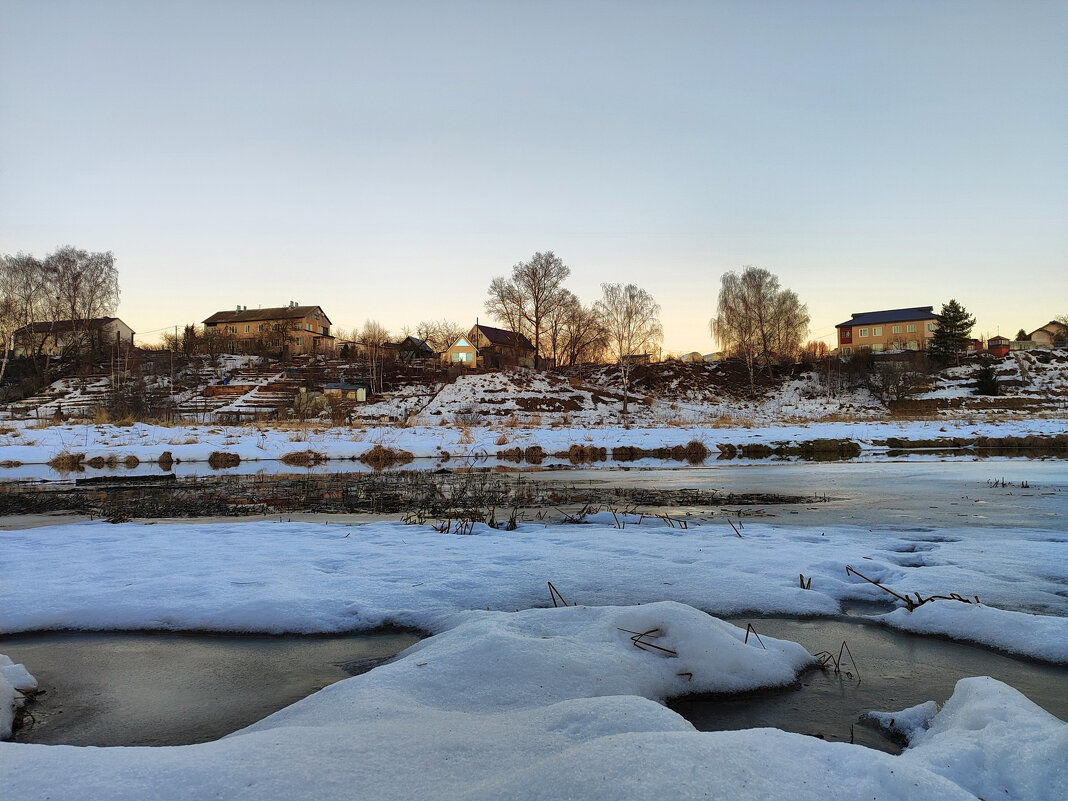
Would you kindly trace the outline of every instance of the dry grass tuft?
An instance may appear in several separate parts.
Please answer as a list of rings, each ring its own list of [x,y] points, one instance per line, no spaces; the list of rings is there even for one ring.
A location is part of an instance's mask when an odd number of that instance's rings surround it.
[[[209,455],[208,463],[214,469],[221,469],[239,466],[241,460],[239,454],[215,451]]]
[[[708,457],[710,453],[709,449],[702,441],[694,439],[687,443],[685,447],[685,459],[689,464],[694,465],[703,463]]]
[[[524,458],[528,463],[536,465],[541,463],[545,457],[545,451],[539,446],[535,445],[526,448],[524,452]]]
[[[130,454],[123,459],[123,465],[128,469],[132,469],[137,467],[140,463],[139,459],[136,455]]]
[[[400,449],[387,448],[376,444],[373,448],[359,457],[360,461],[376,470],[380,470],[399,465],[407,464],[412,461],[413,456],[410,452]]]
[[[496,445],[501,446],[507,444],[509,441],[508,436],[502,433],[495,442]]]
[[[165,451],[158,457],[157,464],[163,471],[169,471],[172,469],[174,462],[172,451]]]
[[[85,470],[83,463],[85,458],[85,453],[75,453],[67,451],[63,451],[51,459],[47,464],[53,469],[61,473],[76,472],[80,472]]]
[[[328,460],[326,455],[309,449],[310,450],[299,451],[288,453],[281,457],[281,461],[287,465],[308,467],[324,463]]]

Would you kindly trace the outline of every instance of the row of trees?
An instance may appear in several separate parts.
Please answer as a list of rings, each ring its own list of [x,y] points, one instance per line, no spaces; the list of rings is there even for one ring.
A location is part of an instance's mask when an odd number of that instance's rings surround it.
[[[552,251],[535,253],[531,260],[513,265],[511,276],[497,276],[491,282],[485,307],[486,311],[509,330],[523,335],[532,342],[537,357],[556,365],[573,366],[584,361],[596,361],[609,354],[619,366],[623,388],[623,413],[627,412],[630,377],[637,356],[646,355],[658,347],[663,337],[659,306],[647,291],[632,284],[601,284],[602,297],[588,307],[563,285],[571,271]]]
[[[21,330],[19,345],[32,356],[39,356],[52,331],[30,329],[35,323],[68,321],[70,333],[64,338],[66,351],[63,355],[79,355],[89,344],[92,319],[113,315],[119,303],[118,275],[112,252],[91,252],[65,245],[42,259],[23,253],[0,256],[0,335],[4,351],[0,374],[1,380],[7,365],[8,353],[15,349],[15,333]],[[43,359],[42,370],[47,371],[48,361]]]

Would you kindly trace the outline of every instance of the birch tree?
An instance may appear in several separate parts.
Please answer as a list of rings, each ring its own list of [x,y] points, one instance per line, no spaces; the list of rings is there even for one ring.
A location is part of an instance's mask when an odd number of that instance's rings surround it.
[[[800,351],[802,343],[808,332],[810,319],[806,305],[801,303],[795,292],[780,287],[778,278],[765,269],[748,266],[739,274],[732,271],[722,275],[716,316],[710,320],[710,329],[721,350],[744,360],[750,377],[751,392],[755,393],[755,369],[758,361],[763,361],[770,375],[772,373],[775,353],[781,358],[794,359]]]
[[[602,298],[596,306],[605,330],[609,347],[618,364],[623,388],[623,414],[627,415],[630,377],[636,357],[647,353],[662,341],[663,331],[659,317],[661,309],[649,293],[633,284],[624,285],[606,283],[602,285]]]

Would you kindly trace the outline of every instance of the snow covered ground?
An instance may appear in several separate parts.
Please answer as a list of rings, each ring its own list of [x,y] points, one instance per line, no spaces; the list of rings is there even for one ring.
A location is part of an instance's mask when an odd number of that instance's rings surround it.
[[[658,701],[698,690],[728,691],[789,683],[812,659],[800,646],[763,638],[767,650],[709,613],[835,614],[856,601],[892,605],[894,597],[844,569],[847,564],[901,594],[980,596],[981,605],[946,599],[882,615],[886,625],[939,633],[1052,662],[1068,663],[1068,535],[1044,529],[801,527],[747,521],[739,536],[719,521],[682,530],[657,519],[629,520],[624,529],[607,513],[580,525],[525,523],[512,532],[477,525],[471,535],[442,534],[429,527],[380,522],[361,526],[263,521],[169,524],[95,522],[0,531],[0,632],[60,628],[320,632],[371,628],[388,622],[419,627],[434,634],[390,664],[336,684],[224,740],[195,746],[104,749],[0,743],[0,782],[11,797],[28,799],[349,798],[705,798],[1068,798],[1068,727],[1004,684],[985,678],[965,679],[939,712],[929,705],[901,716],[911,746],[899,756],[770,729],[701,733]],[[552,581],[573,607],[552,609],[546,581]],[[632,637],[643,632],[656,648],[637,648]]]

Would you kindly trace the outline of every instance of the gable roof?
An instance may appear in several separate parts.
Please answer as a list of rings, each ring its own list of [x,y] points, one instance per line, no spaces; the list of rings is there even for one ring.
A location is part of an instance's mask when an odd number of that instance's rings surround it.
[[[100,317],[87,320],[61,320],[42,322],[35,322],[18,329],[14,334],[55,334],[68,333],[74,331],[94,330],[99,329],[114,321],[119,321],[114,317]]]
[[[402,351],[409,352],[433,354],[433,349],[425,340],[409,335],[394,346]]]
[[[1053,320],[1030,333],[1031,338],[1041,330],[1056,336],[1068,331],[1068,325],[1055,320]]]
[[[492,345],[496,345],[519,348],[533,351],[534,347],[527,337],[523,334],[479,324],[475,326]]]
[[[295,305],[289,306],[250,310],[246,309],[218,311],[202,322],[206,325],[216,325],[220,323],[245,323],[269,320],[275,320],[296,319],[311,315],[317,310],[330,323],[329,319],[325,314],[320,306],[306,306]]]
[[[837,328],[861,325],[876,325],[897,322],[927,320],[936,320],[937,316],[933,311],[933,306],[926,306],[868,312],[853,313],[851,319],[835,326]]]

